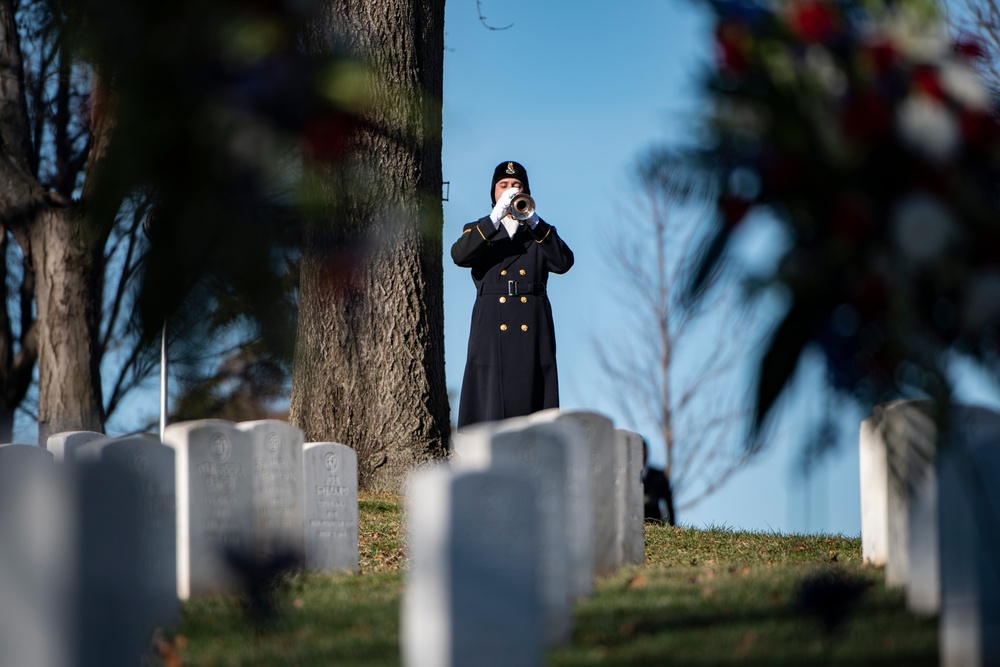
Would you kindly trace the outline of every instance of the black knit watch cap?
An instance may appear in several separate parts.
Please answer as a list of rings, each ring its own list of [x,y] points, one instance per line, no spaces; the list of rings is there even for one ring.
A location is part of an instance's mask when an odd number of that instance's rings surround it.
[[[511,161],[507,161],[499,164],[494,171],[490,189],[491,200],[495,206],[496,204],[495,187],[498,181],[508,178],[518,179],[522,185],[522,192],[530,195],[530,191],[527,173],[524,167],[517,162]]]

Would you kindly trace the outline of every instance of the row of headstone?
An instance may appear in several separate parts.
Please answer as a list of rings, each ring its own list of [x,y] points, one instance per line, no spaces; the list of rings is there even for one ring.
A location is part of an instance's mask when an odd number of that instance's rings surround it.
[[[909,608],[917,614],[939,614],[941,664],[950,667],[1000,664],[1000,414],[978,407],[953,405],[944,421],[948,428],[942,438],[928,402],[900,401],[877,407],[860,427],[860,459],[862,520],[862,555],[866,562],[885,566],[887,585],[904,587]]]
[[[164,434],[165,444],[175,453],[176,461],[170,463],[177,495],[176,520],[177,593],[183,599],[193,596],[236,591],[240,584],[232,563],[252,559],[258,562],[287,555],[301,555],[308,570],[356,570],[358,566],[357,537],[357,459],[354,450],[338,443],[304,443],[302,431],[282,421],[266,420],[236,423],[220,420],[201,420],[170,425]],[[58,460],[73,464],[101,433],[69,432],[52,436],[47,444]]]
[[[608,418],[594,413],[550,410],[527,417],[474,426],[458,432],[453,439],[451,463],[413,473],[407,487],[407,517],[410,566],[402,611],[403,663],[409,667],[471,665],[541,665],[544,647],[566,643],[572,631],[572,603],[591,594],[595,577],[613,573],[619,566],[643,563],[642,440],[638,434],[616,429]]]
[[[73,466],[58,466],[52,453],[34,445],[0,445],[0,646],[0,665],[60,667],[134,666],[148,648],[153,628],[176,624],[179,611],[175,588],[172,450],[144,438],[111,439],[94,437],[76,450]]]
[[[312,570],[356,570],[358,566],[357,458],[353,449],[336,443],[303,443],[302,432],[281,421],[235,423],[211,420],[177,424],[167,428],[166,444],[144,435],[114,438],[91,432],[60,433],[49,438],[47,449],[26,445],[0,445],[0,647],[0,665],[71,667],[134,665],[153,628],[172,626],[178,621],[179,598],[239,590],[240,582],[233,567],[288,556]]]
[[[202,420],[168,426],[163,439],[176,451],[178,595],[182,598],[238,590],[239,583],[233,562],[262,562],[283,558],[301,558],[307,570],[358,570],[357,458],[354,450],[338,443],[305,443],[302,431],[282,421],[270,420],[235,423],[218,420]]]

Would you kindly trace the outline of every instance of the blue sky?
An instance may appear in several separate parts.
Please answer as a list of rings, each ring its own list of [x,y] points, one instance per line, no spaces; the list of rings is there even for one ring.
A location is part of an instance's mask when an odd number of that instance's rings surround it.
[[[444,204],[446,343],[448,386],[457,396],[463,371],[473,294],[468,271],[453,265],[447,252],[464,224],[490,212],[489,189],[493,166],[504,160],[515,159],[526,166],[540,215],[557,227],[576,254],[576,267],[564,276],[553,276],[550,285],[557,330],[564,405],[593,405],[593,370],[591,340],[613,300],[601,254],[603,229],[621,224],[621,210],[629,169],[640,152],[663,140],[684,136],[683,118],[696,112],[691,78],[697,66],[707,58],[704,20],[698,20],[688,2],[633,1],[609,11],[567,1],[482,2],[482,10],[491,25],[512,27],[491,32],[478,20],[476,0],[450,0],[446,5],[444,95],[443,176],[450,184],[450,200]]]
[[[701,110],[697,96],[697,72],[712,59],[711,25],[695,1],[634,0],[613,5],[552,0],[481,1],[488,24],[509,29],[491,31],[478,20],[476,0],[449,0],[446,6],[443,161],[444,179],[450,182],[450,200],[444,204],[445,324],[448,387],[457,410],[474,294],[469,274],[451,263],[448,250],[464,224],[489,212],[489,182],[493,167],[503,160],[515,159],[526,166],[540,215],[555,226],[576,254],[576,265],[567,275],[551,277],[549,285],[556,325],[562,406],[567,408],[596,410],[612,416],[617,426],[643,431],[643,425],[626,423],[594,358],[593,338],[615,339],[624,325],[620,287],[606,264],[602,233],[622,223],[631,167],[643,151],[657,144],[690,142]],[[796,464],[809,427],[829,406],[819,387],[821,364],[816,360],[802,368],[786,398],[784,415],[765,454],[710,498],[680,516],[684,525],[714,525],[765,531],[860,534],[857,435],[862,412],[840,403],[834,411],[846,434],[839,448],[806,480]],[[749,262],[769,262],[770,233],[765,221],[746,237],[742,253]],[[996,398],[974,379],[963,382],[961,396],[975,402],[996,404]],[[734,374],[734,382],[749,382],[748,372]],[[662,461],[662,450],[653,452],[653,461]]]

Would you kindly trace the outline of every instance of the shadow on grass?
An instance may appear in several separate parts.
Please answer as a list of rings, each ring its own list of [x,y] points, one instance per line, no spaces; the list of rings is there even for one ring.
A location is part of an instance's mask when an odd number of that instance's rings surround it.
[[[222,665],[323,667],[399,665],[398,608],[401,579],[398,573],[380,573],[363,576],[307,574],[292,577],[283,593],[279,611],[271,622],[255,631],[237,597],[224,597],[189,601],[185,606],[184,619],[177,633],[181,637],[183,664],[190,667]]]
[[[638,591],[628,590],[628,601],[621,590],[607,590],[577,608],[573,645],[551,651],[549,664],[556,666],[575,665],[628,665],[636,667],[679,665],[937,665],[936,620],[916,618],[907,613],[898,594],[874,585],[841,615],[842,622],[831,627],[823,610],[805,608],[794,585],[777,592],[771,583],[748,581],[732,585],[706,597],[702,584],[678,588],[676,581]]]

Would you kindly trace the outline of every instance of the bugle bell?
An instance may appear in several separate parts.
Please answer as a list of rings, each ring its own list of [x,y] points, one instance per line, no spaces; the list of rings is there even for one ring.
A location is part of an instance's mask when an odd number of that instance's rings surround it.
[[[517,220],[524,221],[532,217],[535,211],[535,203],[532,197],[525,193],[519,193],[512,199],[510,207],[510,215]]]

